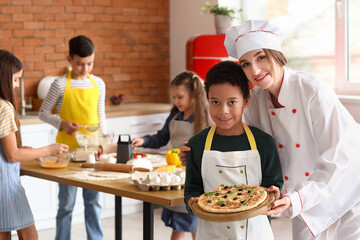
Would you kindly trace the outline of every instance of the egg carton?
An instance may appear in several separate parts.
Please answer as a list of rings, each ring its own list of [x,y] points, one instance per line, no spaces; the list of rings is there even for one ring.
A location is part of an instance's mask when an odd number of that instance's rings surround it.
[[[154,191],[165,190],[169,190],[173,189],[178,190],[184,187],[185,181],[185,172],[181,171],[175,171],[175,172],[153,173],[148,174],[134,175],[132,179],[135,185],[142,191],[148,191],[152,190]]]
[[[165,190],[169,190],[173,189],[178,190],[184,187],[184,184],[170,185],[158,185],[148,184],[140,183],[140,182],[136,180],[132,181],[136,184],[139,189],[139,190],[144,191],[148,191],[152,190],[154,191]]]

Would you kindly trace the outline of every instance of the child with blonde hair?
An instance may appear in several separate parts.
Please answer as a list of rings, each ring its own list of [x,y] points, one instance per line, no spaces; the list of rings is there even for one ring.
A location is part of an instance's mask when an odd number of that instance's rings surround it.
[[[171,81],[170,90],[173,100],[174,106],[162,129],[157,132],[157,134],[151,136],[147,135],[140,138],[134,138],[132,141],[133,147],[155,148],[159,148],[166,145],[170,141],[173,148],[180,148],[183,142],[187,142],[190,137],[211,125],[208,108],[208,104],[203,86],[202,80],[194,74],[190,72],[183,72],[178,75]],[[187,213],[184,205],[171,208],[164,208],[162,215],[162,220],[164,221],[165,225],[173,228],[171,239],[173,240],[184,239],[184,232],[192,232],[193,239],[195,239],[198,219],[194,216]]]

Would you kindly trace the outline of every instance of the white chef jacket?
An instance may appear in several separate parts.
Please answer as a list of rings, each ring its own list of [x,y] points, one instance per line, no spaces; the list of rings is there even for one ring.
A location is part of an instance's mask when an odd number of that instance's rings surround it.
[[[277,146],[284,178],[284,190],[291,199],[292,207],[285,211],[284,215],[291,218],[300,216],[314,236],[326,229],[360,201],[360,158],[360,127],[340,102],[332,89],[324,82],[314,75],[289,69],[284,67],[284,75],[278,99],[283,108],[275,108],[272,104],[269,91],[255,87],[251,92],[251,101],[244,114],[244,121],[248,124],[257,127],[273,136]]]

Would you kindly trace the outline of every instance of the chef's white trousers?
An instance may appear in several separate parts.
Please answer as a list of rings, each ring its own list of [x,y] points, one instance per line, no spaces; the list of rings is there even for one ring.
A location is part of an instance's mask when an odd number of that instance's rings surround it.
[[[334,240],[360,240],[360,202],[359,202],[350,210],[343,216],[339,219],[334,235]]]
[[[309,229],[300,217],[299,216],[292,219],[292,230],[293,240],[328,240],[328,229],[324,231],[315,237],[312,235]]]
[[[345,214],[338,220],[334,234],[332,240],[360,240],[360,201],[350,210]],[[296,217],[292,220],[293,236],[293,240],[329,240],[329,229],[327,229],[315,237],[311,233],[306,224],[302,221],[300,217]]]

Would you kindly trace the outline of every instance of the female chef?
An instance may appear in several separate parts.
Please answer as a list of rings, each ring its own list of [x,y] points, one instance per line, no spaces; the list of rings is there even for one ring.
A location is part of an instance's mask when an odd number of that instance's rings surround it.
[[[334,239],[348,240],[360,239],[360,159],[360,127],[340,102],[331,88],[319,78],[311,74],[292,70],[285,67],[287,61],[281,50],[281,43],[286,35],[283,30],[267,21],[257,20],[251,20],[241,25],[232,27],[226,35],[225,46],[229,55],[238,59],[241,66],[248,79],[255,87],[252,91],[250,103],[244,114],[244,121],[272,135],[277,146],[283,171],[285,195],[274,203],[274,207],[267,214],[276,214],[282,212],[286,216],[292,218],[293,232],[293,239],[327,239],[329,226],[338,221],[334,235]]]

